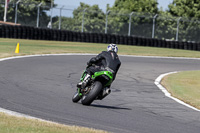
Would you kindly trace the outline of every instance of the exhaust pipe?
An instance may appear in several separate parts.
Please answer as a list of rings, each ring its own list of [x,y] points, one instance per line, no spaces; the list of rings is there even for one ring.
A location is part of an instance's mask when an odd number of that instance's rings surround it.
[[[105,92],[107,95],[111,93],[111,89],[110,88],[106,88],[105,91]]]

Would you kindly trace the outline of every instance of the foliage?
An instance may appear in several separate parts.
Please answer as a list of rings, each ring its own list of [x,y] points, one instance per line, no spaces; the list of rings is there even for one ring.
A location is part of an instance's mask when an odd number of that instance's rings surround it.
[[[76,9],[73,11],[74,21],[75,19],[74,29],[72,30],[77,31],[81,31],[82,27],[82,21],[84,21],[84,27],[84,32],[98,32],[102,33],[104,31],[105,21],[105,16],[102,10],[100,9],[99,9],[98,5],[89,6],[89,5],[82,3],[80,3],[80,6]],[[83,14],[84,16],[84,20],[83,19]],[[84,11],[85,9],[85,13]]]
[[[113,7],[109,8],[110,12],[111,15],[116,13],[119,15],[112,16],[112,18],[109,24],[110,25],[109,30],[111,32],[113,32],[115,28],[115,33],[120,34],[127,34],[128,29],[129,25],[130,13],[133,12],[131,22],[132,22],[132,26],[131,30],[132,30],[131,34],[142,36],[146,35],[149,36],[150,36],[152,29],[152,19],[148,17],[152,17],[153,16],[148,13],[155,14],[159,13],[158,12],[158,11],[157,4],[158,6],[157,0],[142,0],[144,1],[138,0],[116,0]],[[142,25],[142,27],[138,26],[141,25]],[[138,14],[139,12],[140,14],[140,15]],[[148,30],[148,34],[147,32]]]
[[[181,40],[189,40],[189,41],[193,40],[200,41],[199,36],[198,36],[200,32],[199,20],[200,16],[200,1],[194,0],[174,0],[169,6],[168,5],[169,9],[167,12],[174,16],[181,17],[180,22],[179,32]],[[189,18],[190,22],[188,20]]]
[[[40,8],[40,17],[44,18],[43,19],[43,23],[48,24],[49,19],[46,13],[46,11],[49,11],[50,9],[50,4],[48,0],[24,0],[20,2],[19,1],[17,13],[18,16],[17,23],[19,23],[23,25],[36,26],[37,15],[38,7],[39,3],[42,2],[42,6]],[[7,21],[10,22],[15,22],[15,16],[16,2],[19,0],[12,0],[9,4],[8,8],[7,17]],[[3,4],[1,7],[0,5],[0,12],[3,12],[3,13],[0,14],[0,18],[3,18],[0,20],[3,20],[4,12],[4,6]],[[49,7],[46,6],[48,5]],[[42,25],[41,23],[40,25]]]

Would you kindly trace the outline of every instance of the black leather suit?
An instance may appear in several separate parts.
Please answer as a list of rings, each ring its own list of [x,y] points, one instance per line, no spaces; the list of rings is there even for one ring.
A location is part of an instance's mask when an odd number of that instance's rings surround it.
[[[91,58],[89,62],[88,61],[88,66],[90,67],[87,67],[86,72],[90,74],[91,75],[93,75],[95,72],[100,71],[104,71],[106,70],[112,72],[114,76],[113,79],[114,80],[119,68],[121,64],[121,63],[118,56],[115,52],[111,51],[102,51],[102,53],[101,53],[95,57]],[[95,64],[95,66],[93,66],[90,64]]]

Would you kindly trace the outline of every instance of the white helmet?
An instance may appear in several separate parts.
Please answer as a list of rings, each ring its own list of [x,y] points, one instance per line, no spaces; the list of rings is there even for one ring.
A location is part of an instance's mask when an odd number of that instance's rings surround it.
[[[107,51],[114,51],[116,54],[118,52],[118,48],[116,44],[109,44],[107,48]]]

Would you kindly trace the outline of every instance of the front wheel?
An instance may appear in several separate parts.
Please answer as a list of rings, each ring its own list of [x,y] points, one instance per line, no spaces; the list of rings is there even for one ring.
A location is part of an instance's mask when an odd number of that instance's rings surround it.
[[[101,91],[102,89],[102,83],[98,81],[95,81],[93,85],[92,84],[90,92],[82,97],[81,103],[84,105],[89,105],[94,101]]]
[[[82,98],[80,97],[78,92],[77,92],[73,95],[72,100],[75,104],[76,103]]]

